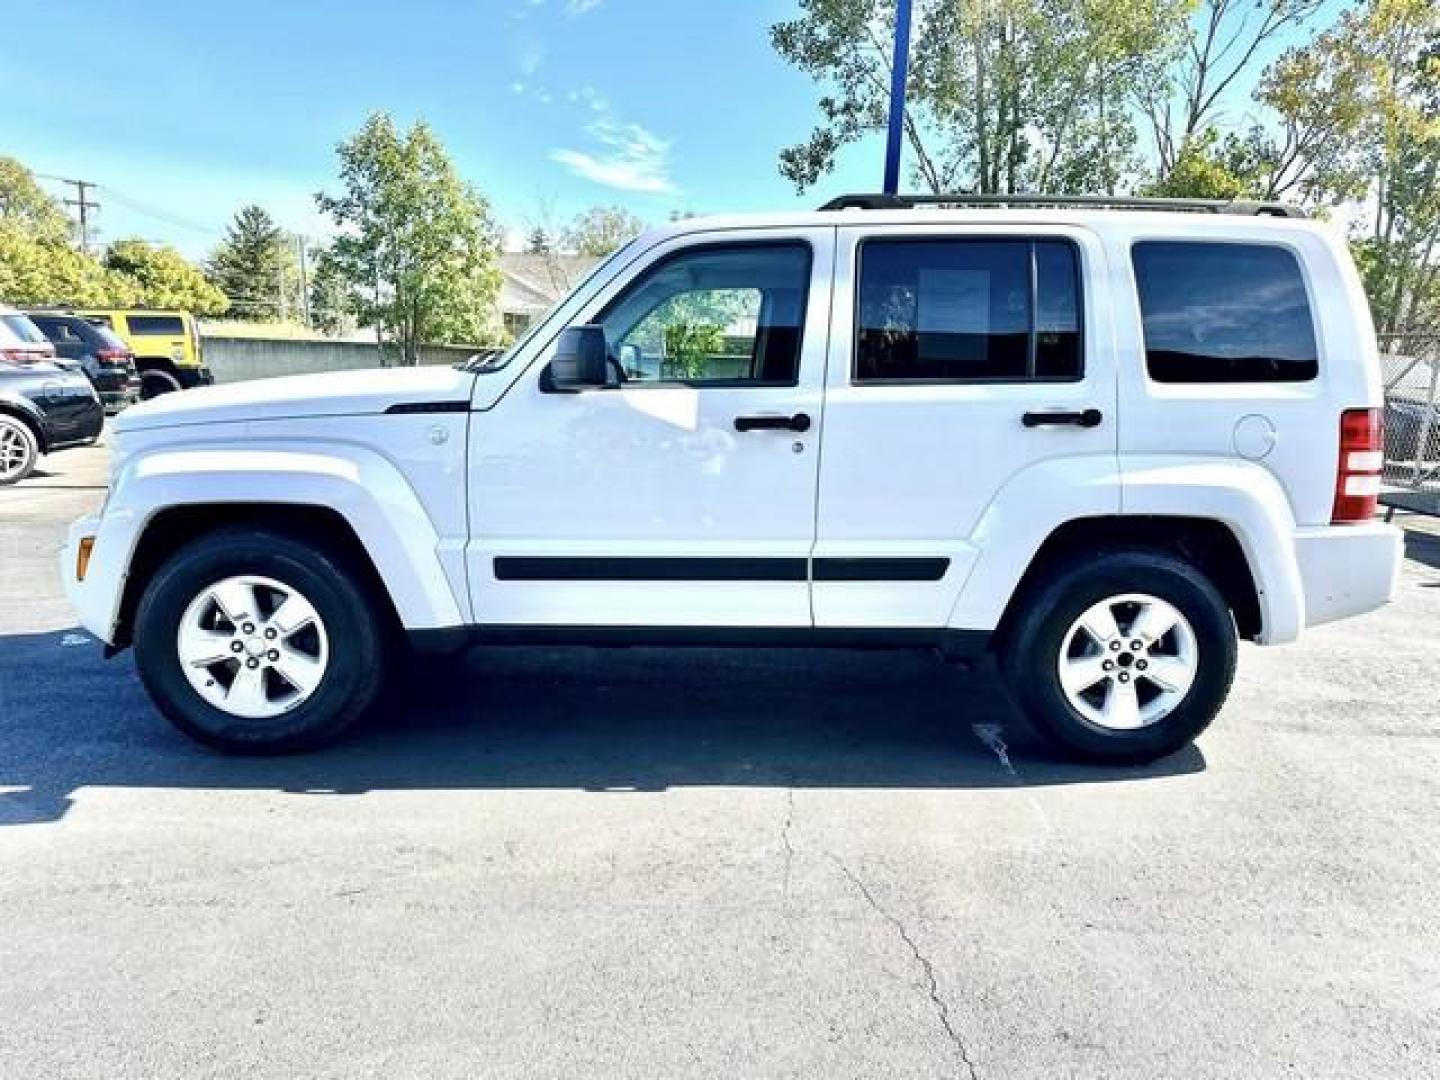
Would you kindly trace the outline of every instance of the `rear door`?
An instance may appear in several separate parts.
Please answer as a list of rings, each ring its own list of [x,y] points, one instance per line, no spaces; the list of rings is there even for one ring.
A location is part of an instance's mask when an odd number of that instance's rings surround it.
[[[1057,458],[1117,454],[1116,389],[1108,316],[1082,282],[1104,280],[1106,263],[1102,244],[1086,230],[1058,225],[1036,228],[1007,225],[858,226],[839,229],[812,589],[816,626],[944,628],[972,565],[984,545],[1006,543],[1003,529],[986,536],[977,531],[983,513],[1006,484],[1035,464]]]

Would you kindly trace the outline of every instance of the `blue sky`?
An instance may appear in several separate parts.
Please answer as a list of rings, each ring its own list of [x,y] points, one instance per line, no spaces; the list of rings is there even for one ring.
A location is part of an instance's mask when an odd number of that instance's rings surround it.
[[[464,175],[488,196],[505,225],[520,229],[549,211],[561,222],[596,203],[621,203],[648,220],[663,220],[672,210],[725,211],[816,204],[816,193],[799,199],[776,169],[777,150],[807,133],[814,119],[813,86],[774,57],[767,28],[795,10],[789,0],[351,0],[249,0],[245,4],[163,0],[6,0],[6,38],[32,47],[7,50],[0,71],[0,153],[14,155],[38,173],[98,181],[101,240],[132,234],[175,243],[194,255],[209,249],[240,205],[257,201],[290,229],[321,234],[326,226],[313,207],[313,192],[334,183],[334,144],[354,131],[371,110],[388,110],[403,122],[422,116],[439,132]],[[880,164],[859,153],[826,190],[877,185]],[[79,28],[84,39],[76,50],[55,47],[62,7],[64,28]]]
[[[879,140],[844,153],[838,173],[802,197],[776,172],[777,151],[807,134],[815,119],[815,86],[774,56],[767,28],[797,10],[793,0],[248,0],[244,3],[165,0],[5,0],[7,40],[28,45],[7,49],[0,70],[0,153],[14,155],[36,172],[99,182],[101,241],[130,235],[170,242],[197,256],[209,251],[238,207],[259,202],[289,229],[322,236],[326,222],[314,209],[313,192],[335,184],[333,148],[373,110],[388,110],[403,122],[425,117],[445,141],[463,174],[489,196],[503,224],[520,231],[550,214],[558,225],[592,204],[622,203],[647,220],[661,221],[673,210],[715,212],[816,205],[827,194],[878,187],[881,168]]]

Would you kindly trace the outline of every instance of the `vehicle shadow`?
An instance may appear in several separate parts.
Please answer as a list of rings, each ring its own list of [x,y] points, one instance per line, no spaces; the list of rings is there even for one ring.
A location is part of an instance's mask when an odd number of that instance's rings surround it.
[[[569,788],[591,791],[659,791],[678,786],[978,788],[1130,781],[1202,771],[1205,759],[1195,747],[1140,769],[1088,767],[1058,761],[1025,729],[991,673],[962,673],[925,654],[808,651],[538,648],[481,650],[453,660],[425,662],[394,687],[372,721],[336,747],[303,755],[263,759],[229,758],[209,752],[175,732],[149,704],[128,654],[107,663],[84,632],[0,636],[0,825],[55,822],[64,816],[76,791],[93,786],[276,790],[301,793],[355,794],[378,790]]]

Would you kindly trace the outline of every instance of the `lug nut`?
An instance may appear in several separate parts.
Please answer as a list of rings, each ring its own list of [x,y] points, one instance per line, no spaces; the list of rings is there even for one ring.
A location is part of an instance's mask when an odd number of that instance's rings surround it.
[[[232,641],[231,646],[230,645],[232,652],[239,653],[243,648],[242,642],[236,641]]]
[[[1107,660],[1102,663],[1102,670],[1107,671],[1112,671],[1115,666],[1114,661]]]
[[[271,662],[278,661],[280,655],[278,650],[271,649],[267,654],[267,657]]]
[[[1119,674],[1118,678],[1121,683],[1128,683],[1130,678],[1129,674],[1123,671]]]
[[[1135,640],[1131,642],[1131,649],[1134,651],[1140,651],[1143,647],[1143,643],[1139,640]]]
[[[246,667],[252,670],[258,668],[259,664],[258,660],[251,658],[246,661]]]
[[[277,637],[276,631],[273,627],[265,629],[264,634],[265,638],[269,640],[273,640]]]
[[[253,623],[246,622],[243,627],[243,632],[246,634],[253,634],[255,631],[255,627]]]
[[[1111,641],[1109,646],[1112,651],[1118,651],[1121,647],[1121,643],[1118,641]]]
[[[1136,665],[1137,669],[1142,671],[1146,669],[1148,665],[1145,660],[1142,659],[1137,661]]]

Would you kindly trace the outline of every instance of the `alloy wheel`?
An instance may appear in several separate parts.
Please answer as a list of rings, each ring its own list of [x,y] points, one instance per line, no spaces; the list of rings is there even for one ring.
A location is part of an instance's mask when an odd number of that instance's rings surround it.
[[[1199,658],[1195,630],[1179,609],[1165,600],[1147,594],[1135,593],[1112,596],[1091,606],[1074,621],[1062,641],[1058,663],[1060,685],[1069,704],[1091,724],[1113,730],[1137,730],[1160,722],[1183,702],[1196,678]]]
[[[34,453],[33,443],[27,431],[22,428],[18,422],[7,418],[0,418],[0,482],[9,482],[23,476],[30,466]]]
[[[329,642],[325,624],[314,605],[295,588],[266,576],[244,575],[225,578],[202,590],[185,609],[177,633],[177,650],[182,669],[190,684],[207,703],[229,714],[246,719],[269,719],[289,712],[312,697],[323,680],[329,663]]]

